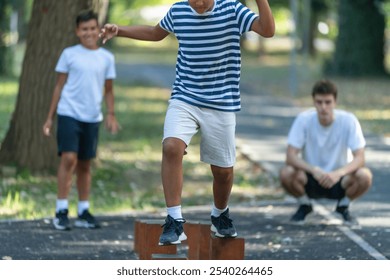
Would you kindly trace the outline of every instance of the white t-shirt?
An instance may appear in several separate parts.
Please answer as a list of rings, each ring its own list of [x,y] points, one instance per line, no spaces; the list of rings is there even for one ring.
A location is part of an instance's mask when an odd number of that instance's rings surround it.
[[[67,73],[68,77],[66,82],[63,88],[57,109],[57,114],[72,117],[79,121],[88,122],[98,122],[102,121],[103,117],[101,110],[101,105],[103,98],[103,92],[105,81],[109,79],[115,79],[116,75],[115,66],[115,60],[113,54],[106,49],[100,48],[94,50],[88,49],[79,44],[74,46],[64,49],[55,68],[56,72]]]
[[[337,169],[347,164],[352,158],[352,151],[365,147],[365,141],[361,127],[356,117],[351,113],[341,110],[334,110],[334,115],[335,119],[331,125],[327,127],[320,125],[318,118],[317,113],[314,109],[300,113],[295,120],[290,130],[288,137],[288,144],[295,148],[302,150],[302,158],[311,165],[319,167],[325,171],[329,172]]]

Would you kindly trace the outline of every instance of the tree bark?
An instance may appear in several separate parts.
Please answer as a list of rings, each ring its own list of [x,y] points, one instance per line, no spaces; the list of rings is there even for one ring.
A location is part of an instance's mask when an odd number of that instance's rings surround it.
[[[385,43],[384,39],[385,29],[385,15],[380,9],[378,4],[382,1],[366,0],[344,0],[339,2],[339,34],[336,41],[336,47],[332,62],[327,68],[328,73],[334,74],[340,76],[353,76],[351,77],[385,75],[384,61]]]
[[[45,137],[42,132],[42,127],[47,115],[51,100],[56,78],[54,69],[63,48],[79,43],[75,34],[75,20],[78,13],[84,9],[96,7],[95,0],[63,0],[59,1],[47,0],[34,0],[26,43],[27,46],[20,78],[18,94],[15,109],[13,113],[8,131],[0,149],[0,165],[14,165],[20,168],[25,168],[35,173],[45,173],[56,170],[58,163],[55,126],[51,137]]]

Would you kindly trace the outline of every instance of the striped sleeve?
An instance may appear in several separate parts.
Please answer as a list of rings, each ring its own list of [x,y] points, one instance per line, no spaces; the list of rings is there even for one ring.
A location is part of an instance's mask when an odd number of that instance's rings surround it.
[[[254,20],[259,16],[253,12],[248,8],[238,1],[236,1],[236,6],[235,6],[240,33],[241,35],[246,32],[250,31],[252,25]]]
[[[165,16],[160,22],[160,27],[169,32],[172,33],[174,32],[174,27],[172,17],[172,6]]]

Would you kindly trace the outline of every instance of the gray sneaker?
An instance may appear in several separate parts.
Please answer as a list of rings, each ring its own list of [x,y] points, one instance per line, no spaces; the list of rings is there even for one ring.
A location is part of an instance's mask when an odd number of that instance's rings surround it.
[[[357,225],[359,224],[356,218],[354,217],[350,214],[348,206],[337,206],[335,210],[336,213],[340,214],[346,224],[353,225]]]
[[[93,215],[87,210],[84,210],[81,215],[78,215],[78,219],[75,222],[75,226],[80,228],[84,228],[95,229],[100,228],[100,225]]]
[[[291,217],[290,221],[299,224],[303,224],[306,216],[312,212],[313,210],[312,206],[310,205],[309,205],[304,204],[300,205],[295,214]]]
[[[165,224],[161,227],[163,227],[163,232],[160,237],[158,246],[159,245],[163,246],[164,245],[171,245],[180,244],[182,240],[183,241],[187,239],[187,237],[184,232],[183,225],[185,223],[184,219],[177,220],[173,219],[170,215],[168,215],[165,220]]]
[[[65,231],[66,230],[70,230],[70,223],[68,217],[68,209],[63,209],[56,212],[55,217],[53,220],[53,225],[57,230],[61,230]]]
[[[218,217],[211,216],[211,220],[212,224],[211,227],[211,231],[214,232],[215,236],[223,238],[233,238],[237,236],[237,233],[235,228],[232,222],[232,219],[229,218],[229,209],[225,211]]]

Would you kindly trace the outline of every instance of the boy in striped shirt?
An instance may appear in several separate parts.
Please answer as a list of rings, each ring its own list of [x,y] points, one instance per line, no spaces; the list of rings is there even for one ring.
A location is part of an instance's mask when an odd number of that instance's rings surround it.
[[[235,138],[236,112],[240,110],[240,94],[239,87],[241,63],[240,38],[245,32],[253,31],[264,37],[272,37],[276,28],[268,0],[255,0],[258,8],[258,15],[236,0],[187,0],[174,3],[164,18],[155,26],[118,26],[114,24],[105,24],[100,35],[103,39],[103,43],[116,36],[149,41],[160,41],[172,33],[176,36],[179,46],[176,68],[176,77],[174,82],[164,125],[162,168],[162,180],[167,210],[167,214],[162,235],[160,236],[159,245],[179,244],[187,238],[182,228],[184,221],[181,210],[181,196],[183,183],[182,168],[183,155],[193,136],[201,129],[200,160],[210,165],[213,176],[213,186],[214,202],[211,212],[211,229],[217,237],[230,238],[238,236],[236,230],[229,216],[228,203],[233,183],[233,167],[236,159]]]

